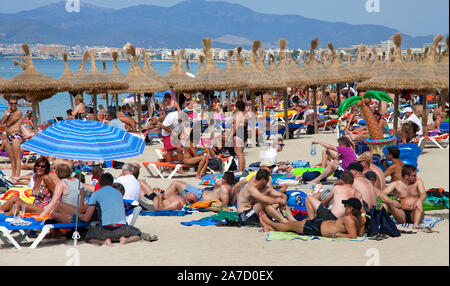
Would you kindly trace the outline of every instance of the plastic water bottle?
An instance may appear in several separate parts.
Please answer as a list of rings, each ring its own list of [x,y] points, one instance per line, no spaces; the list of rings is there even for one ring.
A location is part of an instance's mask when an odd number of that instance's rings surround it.
[[[311,145],[311,149],[310,153],[312,156],[316,156],[317,152],[316,154],[316,144],[312,143]]]

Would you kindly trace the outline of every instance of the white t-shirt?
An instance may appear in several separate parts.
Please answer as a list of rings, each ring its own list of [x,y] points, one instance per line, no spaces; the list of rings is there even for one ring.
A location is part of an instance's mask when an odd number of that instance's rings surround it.
[[[123,122],[117,119],[114,119],[109,122],[109,125],[114,127],[125,131],[125,126]]]
[[[422,123],[420,119],[413,113],[407,120],[412,122],[418,125],[419,126],[419,130],[417,131],[416,135],[421,135],[423,134]]]
[[[274,165],[277,164],[277,157],[278,153],[275,148],[269,148],[269,149],[265,151],[261,159],[261,162],[266,160],[274,164]]]
[[[115,183],[119,183],[123,185],[125,189],[125,193],[122,199],[139,201],[140,197],[140,184],[138,180],[132,175],[124,175],[126,176],[121,176],[115,179],[114,181]]]
[[[178,126],[178,112],[170,112],[165,118],[162,124],[163,125],[172,130],[175,130]],[[162,129],[162,136],[168,136],[171,134],[165,130],[166,129]]]

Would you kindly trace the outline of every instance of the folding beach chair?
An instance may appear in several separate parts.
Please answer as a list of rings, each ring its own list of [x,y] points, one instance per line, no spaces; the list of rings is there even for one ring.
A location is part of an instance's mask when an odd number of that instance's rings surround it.
[[[142,164],[149,173],[150,175],[155,176],[159,176],[164,179],[170,179],[178,172],[180,168],[193,168],[197,166],[192,165],[188,165],[181,163],[173,162],[169,163],[165,162],[142,162]],[[172,172],[166,177],[165,178],[159,169],[160,168],[174,168]]]

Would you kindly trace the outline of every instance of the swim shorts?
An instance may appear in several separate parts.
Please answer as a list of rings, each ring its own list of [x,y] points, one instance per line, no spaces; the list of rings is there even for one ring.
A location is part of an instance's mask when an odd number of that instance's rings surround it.
[[[412,211],[410,210],[403,210],[405,214],[405,223],[410,224],[414,223],[413,222],[411,219],[411,215]]]
[[[325,220],[337,220],[337,219],[331,211],[332,210],[327,209],[323,204],[320,204],[317,209],[316,216],[318,218]]]
[[[7,141],[10,143],[14,142],[12,141],[16,139],[17,139],[22,141],[24,137],[20,132],[17,132],[7,136]]]
[[[163,136],[162,139],[164,147],[165,150],[168,151],[176,149],[177,148],[173,146],[171,142],[171,137],[170,135],[168,136]]]
[[[252,208],[247,210],[246,210],[239,214],[239,222],[240,226],[244,226],[247,225],[247,226],[251,225],[255,225],[259,226],[260,224],[258,215],[255,212]]]
[[[322,236],[321,231],[321,225],[324,220],[316,217],[315,219],[311,220],[307,220],[304,225],[303,230],[303,234],[305,235]]]

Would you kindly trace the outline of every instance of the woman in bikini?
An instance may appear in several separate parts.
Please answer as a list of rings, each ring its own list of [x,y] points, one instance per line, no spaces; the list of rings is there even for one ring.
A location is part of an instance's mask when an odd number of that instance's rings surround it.
[[[50,169],[50,163],[45,157],[41,157],[36,160],[34,167],[34,174],[32,177],[29,185],[32,189],[32,195],[34,198],[33,204],[28,204],[16,196],[11,196],[8,200],[0,209],[0,213],[4,213],[9,216],[13,215],[13,205],[16,204],[17,206],[17,210],[20,210],[21,206],[24,205],[26,206],[25,212],[39,213],[43,212],[45,207],[50,203],[55,186],[54,181],[49,177]]]
[[[243,101],[236,102],[236,107],[237,111],[233,117],[232,132],[232,138],[228,138],[227,142],[231,142],[233,140],[234,151],[238,159],[238,171],[240,172],[244,170],[245,166],[245,159],[244,152],[245,144],[248,138],[248,117],[245,111],[246,107]]]

